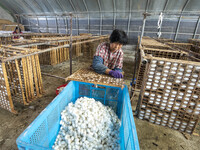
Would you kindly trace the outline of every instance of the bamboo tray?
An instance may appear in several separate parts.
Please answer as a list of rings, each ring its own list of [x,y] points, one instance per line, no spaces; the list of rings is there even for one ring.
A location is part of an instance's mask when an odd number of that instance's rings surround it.
[[[104,75],[96,73],[96,72],[91,69],[87,68],[82,68],[84,69],[81,69],[77,71],[71,75],[66,78],[65,81],[71,80],[84,82],[98,84],[102,85],[106,85],[115,87],[119,87],[123,88],[124,87],[123,84],[123,79],[117,79],[112,77],[108,75]]]

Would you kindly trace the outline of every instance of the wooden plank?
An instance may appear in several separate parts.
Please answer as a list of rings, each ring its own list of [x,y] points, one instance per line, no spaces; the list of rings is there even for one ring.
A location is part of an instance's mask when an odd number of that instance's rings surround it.
[[[31,49],[26,48],[18,47],[10,45],[8,46],[4,45],[0,46],[3,48],[16,50],[19,51],[29,51]]]
[[[50,61],[49,59],[50,64],[51,66],[53,62],[52,58],[53,52],[52,51],[48,52],[50,53]]]
[[[59,52],[60,56],[60,63],[64,62],[63,61],[63,48],[60,48],[60,54]],[[60,45],[62,45],[61,41],[59,44]]]
[[[16,86],[17,88],[16,81],[16,75],[14,71],[13,64],[13,63],[11,60],[9,63],[10,70],[12,81],[11,81],[13,84],[14,93],[16,96],[18,92]]]
[[[25,97],[24,93],[24,89],[22,83],[21,75],[19,66],[18,61],[19,60],[15,60],[16,67],[18,75],[20,87],[21,88],[21,92],[23,100],[24,105],[29,105],[29,103],[27,103]]]
[[[76,52],[76,56],[77,58],[79,54],[78,53],[78,48],[79,44],[77,44],[75,48]],[[78,42],[78,40],[74,41],[77,42]]]
[[[9,107],[8,110],[15,114],[17,114],[17,112],[14,108],[13,102],[12,99],[9,85],[8,81],[8,77],[6,71],[5,63],[2,63],[2,68],[5,81],[6,88],[7,92],[8,100],[10,105],[10,109]]]
[[[65,48],[62,48],[62,62],[66,61],[65,60]],[[62,45],[64,45],[64,42],[62,42]]]
[[[59,49],[56,49],[55,51],[55,55],[54,60],[55,58],[55,64],[58,64],[59,62]]]
[[[64,61],[68,60],[67,59],[67,48],[64,48]],[[68,43],[64,42],[63,42],[64,45]]]
[[[13,74],[14,78],[13,81],[14,79],[15,83],[16,95],[19,95],[21,98],[21,92],[19,86],[20,82],[19,84],[19,79],[16,66],[15,61],[11,61],[11,64],[13,72],[14,76]],[[20,97],[19,102],[22,103],[23,103],[23,101]]]
[[[67,61],[69,58],[69,48],[65,48],[67,49]],[[69,44],[69,42],[66,43]]]
[[[31,60],[31,56],[30,56],[28,57],[27,58],[27,64],[28,72],[29,82],[31,94],[31,97],[32,99],[35,98],[34,89],[33,77],[33,73],[32,68],[33,70]]]
[[[36,72],[35,58],[34,56],[31,56],[32,66],[33,75],[34,79],[34,83],[36,91],[36,95],[39,96],[40,96],[38,84],[37,73],[36,74],[37,70]]]
[[[43,90],[43,86],[42,79],[40,66],[39,59],[38,55],[35,55],[35,59],[37,72],[38,83],[40,92],[41,95],[44,91]]]
[[[11,70],[9,63],[11,62],[7,62],[6,61],[5,66],[7,73],[8,81],[10,89],[10,92],[13,93],[14,93],[14,91],[12,87],[12,84],[13,80],[12,75],[13,75],[10,70]]]
[[[50,57],[51,61],[51,65],[55,65],[56,63],[56,50],[52,50],[54,51],[51,51],[51,59]]]
[[[22,66],[23,70],[24,84],[25,88],[26,98],[27,103],[31,102],[30,98],[29,100],[30,96],[30,90],[28,82],[28,75],[27,71],[26,58],[22,58]]]

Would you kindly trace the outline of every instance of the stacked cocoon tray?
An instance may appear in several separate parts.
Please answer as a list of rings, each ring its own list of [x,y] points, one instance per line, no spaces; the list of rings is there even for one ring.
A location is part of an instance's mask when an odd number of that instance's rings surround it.
[[[57,150],[66,149],[73,149],[80,150],[78,149],[93,150],[116,150],[120,149],[119,144],[119,130],[121,125],[120,121],[114,111],[109,107],[104,105],[100,102],[94,100],[93,98],[81,97],[74,103],[76,104],[71,103],[62,111],[60,124],[61,126],[59,133],[53,146],[53,149]]]

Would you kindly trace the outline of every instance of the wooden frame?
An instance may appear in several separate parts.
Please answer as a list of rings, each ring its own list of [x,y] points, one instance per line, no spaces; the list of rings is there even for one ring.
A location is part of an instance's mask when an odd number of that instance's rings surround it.
[[[192,134],[199,120],[200,112],[200,72],[200,62],[190,56],[187,52],[174,50],[175,51],[161,49],[161,50],[150,48],[140,47],[140,61],[136,84],[140,90],[140,94],[137,106],[137,115],[140,119],[144,119],[150,122],[160,125],[172,128],[181,132]]]

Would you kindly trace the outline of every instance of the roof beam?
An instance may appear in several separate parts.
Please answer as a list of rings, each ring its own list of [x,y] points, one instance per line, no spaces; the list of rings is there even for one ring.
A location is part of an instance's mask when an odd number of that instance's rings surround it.
[[[17,14],[17,11],[15,10],[15,6],[13,10],[12,4],[10,7],[7,7],[7,1],[2,1],[1,3],[4,9],[10,11],[10,12],[14,12],[14,14]],[[16,17],[14,15],[11,16]]]
[[[168,4],[169,0],[166,0],[163,10],[164,13]]]
[[[141,42],[145,31],[144,31],[146,23],[147,13],[148,8],[149,4],[149,1],[151,0],[147,0],[145,7],[145,12],[143,14],[143,21],[141,34],[139,44],[139,48],[141,46]]]
[[[27,7],[28,8],[33,12],[36,13],[36,11],[31,7],[30,6],[25,0],[22,0],[23,2]]]
[[[113,0],[113,8],[114,10],[113,11],[114,15],[113,18],[114,16],[113,21],[113,29],[115,29],[116,23],[116,7],[115,0]]]
[[[129,15],[128,20],[127,31],[128,37],[129,35],[130,26],[131,14],[131,8],[132,2],[131,4],[132,0],[129,0]]]
[[[70,4],[75,12],[77,13],[77,11],[74,5],[73,4],[72,0],[69,0]],[[76,16],[76,25],[78,29],[77,32],[77,36],[79,33],[78,20],[77,14]]]
[[[9,3],[9,6],[15,6],[11,8],[15,8],[12,10],[14,10],[18,13],[16,14],[19,14],[20,10],[21,9],[22,12],[25,11],[23,9],[17,6],[18,5],[14,4],[12,0],[11,1],[10,3],[10,0],[7,0],[9,1],[5,1]],[[19,8],[20,8],[19,10],[18,8]]]
[[[151,0],[147,0],[145,8],[145,12],[147,12],[149,5],[149,1]]]
[[[101,8],[100,2],[101,1],[97,0],[98,5],[100,13],[102,11]]]
[[[199,15],[196,25],[195,30],[193,36],[194,40],[196,38],[196,34],[198,30],[200,20],[200,16]]]
[[[60,1],[58,0],[56,0],[56,2],[61,9],[63,13],[64,11],[64,9],[60,3]]]
[[[84,4],[86,10],[88,14],[88,33],[90,33],[90,16],[87,5],[85,1],[86,0],[82,0]]]
[[[84,4],[84,6],[87,12],[88,12],[88,8],[86,3],[85,0],[82,0]]]
[[[46,20],[46,25],[47,31],[49,34],[49,28],[47,16],[45,16]]]
[[[36,17],[37,19],[37,23],[38,33],[40,33],[39,20],[37,16]]]
[[[164,7],[162,12],[164,13],[168,4],[169,0],[166,0]],[[162,26],[162,24],[158,30],[158,33],[161,33]],[[164,16],[163,17],[164,19]]]
[[[75,12],[77,12],[75,6],[73,5],[72,0],[69,0],[70,4]]]
[[[200,12],[196,11],[192,12],[188,13],[190,12],[181,12],[183,13],[177,12],[172,12],[166,11],[162,14],[166,15],[170,15],[179,16],[182,14],[184,16],[200,16]],[[50,16],[54,16],[55,14],[51,13],[36,13],[38,14],[30,13],[22,13],[19,15],[33,16],[37,16],[35,15],[39,16],[43,15],[43,16],[47,15]],[[83,11],[81,12],[75,12],[72,14],[82,14],[93,13],[97,13],[100,11]],[[144,10],[131,10],[131,14],[132,13],[142,13],[140,14],[144,13]],[[69,15],[69,13],[67,12],[64,13],[58,12],[59,13],[55,13],[58,15]],[[155,13],[148,12],[148,14],[153,15],[158,15],[161,13],[159,12],[153,12]],[[126,11],[116,11],[119,13],[129,13],[130,11],[128,10],[124,10]],[[113,13],[113,11],[102,11],[102,13]]]
[[[190,1],[191,0],[187,0],[184,5],[181,11],[181,12],[178,22],[175,35],[174,38],[174,42],[177,38],[177,37],[179,29],[182,16],[183,12],[187,6]]]
[[[56,15],[56,17],[56,32],[59,33],[59,32],[58,19]]]
[[[34,0],[34,1],[37,5],[39,9],[43,12],[44,12],[42,8],[38,3],[36,0]]]
[[[30,18],[27,19],[29,23],[30,30],[32,33],[32,26],[30,20]]]
[[[100,18],[99,32],[100,36],[102,33],[101,34],[102,30],[102,12],[100,2],[101,1],[97,0],[97,1],[99,8],[100,16],[101,20]]]
[[[45,1],[48,3],[49,7],[51,7],[51,9],[52,9],[54,14],[56,14],[56,11],[55,13],[54,9],[50,4],[48,0]],[[50,12],[51,12],[51,11],[50,10]]]

